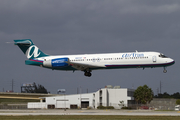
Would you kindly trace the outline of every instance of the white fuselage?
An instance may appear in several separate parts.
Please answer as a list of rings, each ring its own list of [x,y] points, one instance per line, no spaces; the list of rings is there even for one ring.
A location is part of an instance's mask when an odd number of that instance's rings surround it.
[[[84,71],[84,75],[89,77],[92,75],[91,72],[92,70],[103,69],[111,69],[132,68],[141,68],[152,67],[150,68],[157,67],[164,67],[164,73],[168,72],[165,68],[166,67],[174,64],[175,62],[174,60],[160,53],[156,52],[141,52],[135,51],[137,52],[119,53],[112,53],[96,54],[92,54],[72,55],[67,55],[51,56],[44,53],[35,45],[34,44],[31,39],[22,39],[20,40],[14,40],[14,44],[18,46],[28,58],[25,62],[26,65],[30,65],[39,66],[55,70],[73,70],[71,71],[79,70]]]
[[[57,68],[53,68],[51,69],[73,70],[80,70],[84,71],[84,69],[77,69],[76,66],[80,65],[84,66],[82,65],[93,66],[88,68],[92,69],[90,70],[97,69],[105,69],[124,68],[137,68],[142,67],[140,68],[153,67],[165,67],[174,64],[174,60],[165,56],[165,57],[160,56],[161,54],[157,52],[131,52],[127,53],[117,53],[99,54],[91,54],[73,55],[68,55],[54,56],[50,56],[39,58],[37,59],[40,60],[46,61],[59,58],[69,58],[69,62],[68,63],[73,66],[73,64],[77,65],[71,69]],[[51,66],[47,66],[49,67],[51,68]]]

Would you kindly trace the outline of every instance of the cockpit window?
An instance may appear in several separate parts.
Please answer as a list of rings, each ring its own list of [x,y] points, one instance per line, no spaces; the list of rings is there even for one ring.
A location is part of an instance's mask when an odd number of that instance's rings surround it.
[[[159,57],[164,58],[169,58],[163,54],[160,54]]]

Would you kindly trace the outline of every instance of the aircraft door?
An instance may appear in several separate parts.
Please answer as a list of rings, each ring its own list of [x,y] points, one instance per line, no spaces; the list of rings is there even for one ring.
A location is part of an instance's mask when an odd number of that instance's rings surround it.
[[[157,61],[156,56],[153,56],[152,59],[153,62],[156,62]]]

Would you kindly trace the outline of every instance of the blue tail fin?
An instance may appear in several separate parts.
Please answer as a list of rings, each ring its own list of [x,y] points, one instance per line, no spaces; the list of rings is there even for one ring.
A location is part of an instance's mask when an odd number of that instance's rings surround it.
[[[23,52],[27,57],[28,59],[32,59],[46,56],[50,56],[44,53],[40,50],[39,49],[38,47],[34,45],[34,43],[30,40],[32,39],[23,39],[21,40],[14,40],[15,43],[13,44],[17,45],[18,45],[18,46]]]

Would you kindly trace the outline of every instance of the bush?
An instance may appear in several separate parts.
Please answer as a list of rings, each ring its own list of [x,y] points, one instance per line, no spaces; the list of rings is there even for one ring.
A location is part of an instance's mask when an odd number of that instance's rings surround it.
[[[114,107],[112,106],[106,106],[108,107],[102,106],[98,106],[97,109],[114,109]]]
[[[105,107],[103,106],[98,106],[97,109],[105,109]]]
[[[130,107],[123,107],[120,109],[133,109]]]
[[[107,106],[106,109],[114,109],[114,107],[112,106]]]
[[[89,106],[87,108],[88,110],[93,108]]]
[[[6,106],[9,104],[5,103],[2,105]]]

